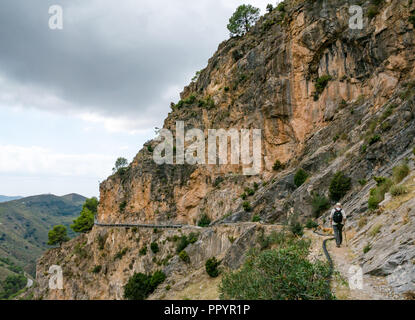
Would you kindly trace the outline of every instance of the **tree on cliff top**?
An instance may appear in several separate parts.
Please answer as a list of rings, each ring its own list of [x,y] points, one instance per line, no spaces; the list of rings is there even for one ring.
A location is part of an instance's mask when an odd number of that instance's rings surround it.
[[[113,171],[113,173],[119,172],[123,169],[125,169],[128,165],[128,160],[122,157],[120,157],[116,160],[114,168],[112,169]]]
[[[239,36],[243,35],[249,31],[252,26],[259,18],[260,10],[252,5],[240,5],[232,16],[229,20],[229,24],[227,26],[231,36]]]
[[[68,241],[69,239],[67,236],[67,231],[65,226],[61,225],[56,225],[58,226],[54,226],[52,230],[49,231],[48,236],[48,245],[54,245],[58,244],[61,246],[62,243]]]
[[[97,198],[93,197],[94,198],[87,199],[84,204],[81,212],[79,217],[75,220],[73,222],[75,223],[71,225],[71,227],[75,232],[80,233],[84,233],[89,232],[92,228],[94,224],[94,218],[97,211],[98,202]]]

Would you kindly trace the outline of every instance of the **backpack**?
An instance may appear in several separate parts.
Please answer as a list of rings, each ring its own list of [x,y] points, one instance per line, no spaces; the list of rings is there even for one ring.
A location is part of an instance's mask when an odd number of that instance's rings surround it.
[[[339,209],[335,209],[335,211],[333,215],[333,221],[336,223],[341,223],[343,219],[342,210],[343,209],[337,210]]]

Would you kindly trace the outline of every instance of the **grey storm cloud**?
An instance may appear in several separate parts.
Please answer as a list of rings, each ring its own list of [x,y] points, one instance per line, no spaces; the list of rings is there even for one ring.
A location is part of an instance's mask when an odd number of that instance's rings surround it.
[[[151,113],[168,109],[161,97],[172,87],[181,87],[189,81],[192,73],[205,66],[208,59],[220,42],[227,37],[226,23],[233,10],[225,0],[185,0],[167,1],[156,0],[136,1],[94,0],[88,1],[74,0],[60,1],[2,0],[0,12],[0,78],[17,84],[36,88],[35,92],[51,94],[68,103],[64,108],[72,108],[76,111],[98,112],[104,115],[139,115],[143,113]],[[64,14],[64,30],[49,30],[48,23],[50,16],[48,12],[49,7],[56,4],[62,5]],[[60,111],[61,106],[57,105],[36,107],[52,108]]]

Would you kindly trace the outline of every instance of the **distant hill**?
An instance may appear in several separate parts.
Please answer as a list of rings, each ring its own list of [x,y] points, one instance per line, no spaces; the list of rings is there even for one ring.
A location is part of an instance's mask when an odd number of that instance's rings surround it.
[[[54,195],[48,194],[46,195],[32,196],[11,201],[0,203],[0,281],[4,279],[7,275],[15,273],[16,268],[21,267],[31,275],[35,275],[35,264],[36,260],[42,253],[47,248],[48,232],[54,225],[62,224],[68,227],[68,235],[71,237],[75,236],[69,226],[79,214],[86,199],[85,197],[77,194],[71,194],[60,197]]]
[[[6,196],[0,195],[0,203],[16,200],[21,199],[23,198],[20,196]]]

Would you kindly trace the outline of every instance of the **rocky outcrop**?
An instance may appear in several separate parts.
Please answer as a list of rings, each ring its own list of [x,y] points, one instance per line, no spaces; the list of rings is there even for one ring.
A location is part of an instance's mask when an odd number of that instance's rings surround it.
[[[174,274],[187,280],[186,274],[203,268],[204,260],[211,256],[220,256],[227,267],[238,268],[247,249],[255,244],[256,226],[243,224],[257,215],[264,224],[283,221],[292,213],[304,220],[311,217],[313,194],[328,195],[329,182],[336,172],[343,171],[352,178],[352,187],[343,200],[349,219],[349,229],[357,231],[353,246],[358,260],[364,267],[365,272],[386,276],[397,291],[413,291],[414,273],[413,261],[414,244],[411,237],[414,227],[411,213],[407,224],[397,227],[386,236],[372,239],[372,250],[364,256],[361,248],[366,244],[368,229],[359,229],[359,221],[363,216],[374,222],[377,216],[369,212],[367,203],[370,191],[374,186],[373,176],[390,175],[393,167],[406,157],[411,158],[415,132],[415,72],[414,27],[408,20],[411,11],[415,9],[415,3],[404,1],[384,1],[376,7],[379,13],[370,18],[365,15],[363,30],[352,30],[349,26],[348,1],[289,1],[285,13],[276,9],[262,17],[249,33],[242,37],[232,38],[222,43],[196,81],[185,88],[181,95],[182,101],[172,105],[172,109],[164,123],[164,128],[175,132],[176,121],[184,121],[185,129],[198,128],[205,131],[219,128],[262,129],[262,172],[253,177],[241,175],[241,165],[156,165],[151,156],[157,141],[148,141],[125,172],[111,176],[101,184],[98,217],[104,223],[136,222],[196,224],[202,215],[208,215],[215,227],[200,230],[200,240],[187,249],[192,262],[189,266],[183,265],[177,256],[171,257],[164,270],[171,280]],[[91,233],[46,254],[38,264],[39,296],[46,298],[122,298],[122,287],[133,272],[155,270],[157,264],[151,258],[139,256],[138,251],[145,243],[165,241],[166,247],[156,261],[165,259],[174,254],[173,246],[168,247],[166,239],[178,231],[165,231],[155,234],[148,231],[133,233],[120,230],[105,231],[94,228]],[[44,275],[47,266],[63,259],[70,273],[77,274],[88,283],[81,286],[76,276],[70,277],[64,293],[47,293]],[[88,256],[82,262],[76,263],[77,255],[71,253],[81,241],[86,241]],[[309,173],[307,181],[297,189],[294,183],[294,174],[301,167]],[[128,248],[125,258],[115,264],[111,259],[123,246]],[[106,252],[101,252],[96,246],[101,232],[106,238]],[[105,272],[94,275],[87,270],[95,264],[103,265]],[[277,159],[285,166],[277,171],[272,168]],[[253,189],[244,200],[240,197],[246,188]],[[365,0],[362,5],[365,13],[371,4]],[[326,213],[319,219],[322,224],[327,223]],[[237,237],[233,244],[228,237]],[[405,209],[409,202],[396,211]]]
[[[51,250],[38,261],[36,298],[41,299],[123,299],[123,287],[130,277],[136,272],[148,273],[152,274],[155,270],[162,270],[168,278],[163,284],[153,295],[155,297],[166,296],[167,287],[170,293],[179,292],[185,287],[198,280],[199,276],[194,280],[194,274],[205,273],[204,269],[206,260],[213,257],[223,261],[222,265],[226,268],[236,269],[244,262],[247,250],[258,247],[257,237],[261,234],[280,229],[276,226],[262,226],[253,222],[236,226],[228,226],[224,225],[212,228],[186,228],[182,230],[169,230],[109,229],[96,227],[89,233],[62,245],[61,248]],[[63,289],[49,289],[49,269],[51,265],[59,265],[63,272]],[[177,254],[176,249],[180,238],[192,234],[196,237],[197,241],[188,245],[185,249],[191,259],[187,262],[182,261]],[[150,248],[150,243],[157,243],[159,251],[153,252]],[[147,248],[145,254],[141,248]]]

